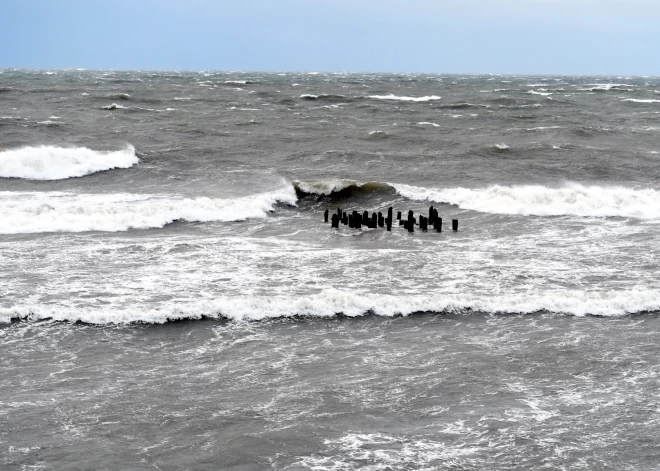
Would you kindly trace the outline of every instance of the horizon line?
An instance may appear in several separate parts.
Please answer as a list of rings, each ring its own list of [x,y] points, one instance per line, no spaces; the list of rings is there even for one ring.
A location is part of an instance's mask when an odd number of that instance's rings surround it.
[[[524,73],[502,72],[433,72],[427,71],[423,72],[383,71],[354,71],[310,70],[268,70],[248,69],[244,70],[222,69],[197,69],[175,68],[148,68],[144,69],[134,68],[95,68],[73,67],[52,68],[46,67],[0,67],[0,71],[14,70],[19,71],[52,71],[83,72],[87,71],[110,72],[163,72],[196,73],[210,72],[215,73],[230,73],[245,74],[256,73],[279,74],[305,74],[312,75],[321,74],[352,75],[386,74],[397,75],[453,75],[527,77],[539,76],[550,77],[600,77],[635,78],[660,78],[660,75],[648,74],[625,74],[619,73],[615,74],[595,73]]]

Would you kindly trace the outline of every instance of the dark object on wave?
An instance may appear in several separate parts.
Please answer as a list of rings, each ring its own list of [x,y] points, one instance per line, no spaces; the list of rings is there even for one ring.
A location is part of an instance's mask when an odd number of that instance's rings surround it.
[[[384,227],[384,222],[385,224],[384,218],[382,214],[382,212],[378,212],[378,226],[380,227]]]
[[[426,232],[428,227],[428,219],[425,217],[420,215],[419,226],[420,224],[420,230]]]
[[[362,222],[363,224],[362,217],[356,210],[355,217],[355,222],[354,227],[357,229],[361,229],[362,224]]]
[[[329,211],[327,208],[324,213],[324,222],[327,223],[329,219]]]
[[[331,222],[331,227],[334,228],[339,228],[339,218],[337,214],[333,214]]]
[[[437,214],[434,223],[435,228],[437,232],[442,232],[442,218],[437,217]]]
[[[368,226],[369,215],[368,211],[364,211],[362,214],[362,219],[363,223],[367,224]]]
[[[452,219],[452,230],[454,231],[458,231],[458,220],[456,219]]]
[[[377,215],[375,212],[372,214],[371,221],[371,228],[376,229],[378,226],[378,222]]]
[[[392,225],[392,218],[390,213],[390,215],[387,219],[386,217],[385,222],[387,231],[391,231]]]
[[[401,212],[399,212],[401,211],[397,212],[397,220],[401,221],[399,220],[401,220]]]
[[[433,224],[435,217],[435,210],[433,206],[430,206],[429,211],[428,222],[431,224]]]

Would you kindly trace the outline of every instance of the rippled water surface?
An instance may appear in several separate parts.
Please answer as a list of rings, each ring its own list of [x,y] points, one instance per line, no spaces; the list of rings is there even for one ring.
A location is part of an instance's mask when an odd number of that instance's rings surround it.
[[[0,75],[0,386],[0,467],[8,469],[328,469],[656,469],[658,465],[658,337],[660,228],[660,79],[640,77],[576,77],[1,70]],[[443,221],[442,230],[408,232],[395,220],[391,231],[324,224],[323,211],[398,212],[428,216],[431,204]]]

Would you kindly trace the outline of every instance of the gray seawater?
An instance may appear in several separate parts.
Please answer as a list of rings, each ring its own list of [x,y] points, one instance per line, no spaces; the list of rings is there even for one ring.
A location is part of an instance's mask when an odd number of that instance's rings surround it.
[[[0,75],[0,437],[0,466],[4,469],[329,469],[656,469],[660,468],[658,383],[660,212],[660,79],[651,77],[586,77],[1,70]],[[324,209],[427,212],[433,204],[445,222],[443,232],[331,229],[322,219]],[[459,232],[447,230],[452,217],[459,220]]]

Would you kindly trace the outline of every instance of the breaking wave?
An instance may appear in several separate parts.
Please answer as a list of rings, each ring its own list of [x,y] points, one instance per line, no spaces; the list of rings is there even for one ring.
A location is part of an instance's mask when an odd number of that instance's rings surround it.
[[[133,146],[128,145],[126,149],[112,152],[96,151],[84,147],[72,148],[65,148],[53,146],[26,147],[0,152],[0,177],[9,178],[19,178],[35,180],[57,180],[86,175],[115,168],[128,168],[139,162]]]
[[[321,94],[317,95],[311,94],[303,94],[299,96],[302,99],[307,100],[330,101],[347,101],[346,97],[342,95],[332,94]]]
[[[131,229],[159,228],[178,220],[193,222],[219,221],[224,222],[266,217],[268,212],[272,212],[277,203],[295,205],[297,200],[295,192],[290,185],[282,190],[232,199],[192,198],[176,198],[154,195],[118,194],[86,195],[62,192],[0,192],[0,219],[3,223],[0,227],[0,233],[7,234],[53,232],[124,231]]]
[[[620,187],[585,186],[578,184],[569,184],[564,187],[554,188],[538,185],[504,186],[496,185],[481,189],[458,188],[432,189],[401,184],[392,184],[400,195],[415,200],[454,204],[462,208],[483,212],[499,214],[551,216],[570,215],[588,217],[627,217],[643,219],[660,219],[660,192],[652,189],[635,189]]]
[[[397,96],[393,94],[388,94],[386,95],[370,95],[367,97],[372,99],[387,100],[402,101],[421,102],[425,102],[429,101],[440,100],[442,97],[434,95],[430,96],[415,97],[407,96]]]
[[[660,103],[660,100],[656,99],[639,99],[628,98],[626,99],[620,100],[626,102],[643,103]]]
[[[48,319],[97,324],[157,323],[187,319],[222,318],[238,321],[256,321],[287,317],[303,317],[326,318],[340,315],[355,317],[370,314],[385,316],[408,315],[421,312],[448,313],[478,312],[490,314],[531,314],[548,312],[580,316],[588,315],[614,317],[660,310],[660,292],[645,290],[606,291],[602,292],[569,290],[524,294],[509,294],[476,296],[466,295],[444,296],[440,293],[423,296],[397,296],[377,294],[354,293],[332,289],[327,289],[319,293],[306,296],[262,296],[224,297],[172,305],[158,309],[135,306],[128,308],[82,308],[40,304],[36,305],[22,305],[0,308],[0,322],[9,322],[13,319],[35,320]]]
[[[309,195],[324,196],[346,197],[360,193],[368,193],[388,191],[392,192],[393,188],[390,184],[378,182],[361,182],[352,180],[332,179],[326,180],[294,181],[293,185],[296,192],[299,197],[304,197]]]

